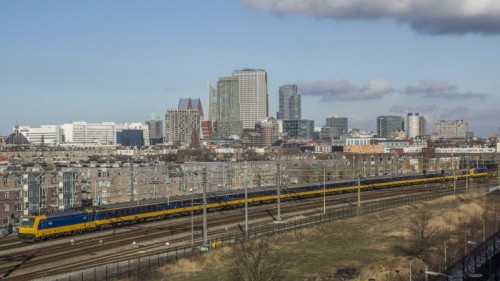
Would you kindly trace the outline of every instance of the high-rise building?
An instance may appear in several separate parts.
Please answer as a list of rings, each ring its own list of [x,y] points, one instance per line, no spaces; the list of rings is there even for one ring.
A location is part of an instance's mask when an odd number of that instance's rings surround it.
[[[297,120],[301,119],[301,97],[298,93],[297,86],[295,85],[283,85],[279,87],[279,111],[277,114],[277,119],[288,120]]]
[[[272,117],[270,117],[258,122],[255,126],[255,132],[259,134],[260,134],[260,141],[258,145],[259,146],[270,146],[275,142],[277,141],[278,137],[278,125],[276,121],[277,120]]]
[[[149,130],[150,144],[153,145],[164,142],[163,141],[163,122],[159,116],[153,113],[148,118],[146,122],[145,122],[148,127]]]
[[[240,114],[240,119],[243,123],[243,129],[249,129],[254,130],[257,122],[265,119],[269,116],[268,105],[267,78],[267,73],[265,70],[255,69],[244,69],[240,70],[233,71],[233,77],[239,78],[239,92]]]
[[[209,104],[208,120],[212,121],[216,121],[217,120],[217,116],[219,109],[219,107],[217,95],[217,90],[215,86],[214,86],[209,82],[207,82],[208,100]]]
[[[218,79],[217,86],[217,111],[215,117],[217,132],[224,138],[234,135],[241,136],[243,132],[243,123],[240,118],[240,94],[239,77],[222,77]]]
[[[377,119],[377,136],[380,138],[388,138],[392,136],[394,131],[404,131],[404,121],[403,117],[399,116],[379,116]]]
[[[463,138],[463,139],[467,138],[468,131],[468,122],[464,122],[463,120],[457,120],[451,121],[439,120],[433,124],[432,137],[440,139],[451,138]]]
[[[342,136],[348,132],[348,118],[346,117],[329,117],[327,118],[326,119],[326,124],[325,126],[321,128],[321,138],[329,138],[333,139],[333,138]]]
[[[185,99],[181,98],[177,109],[168,109],[165,117],[166,127],[166,138],[169,143],[176,144],[188,144],[192,146],[199,146],[200,134],[201,134],[200,123],[203,118],[203,112],[200,99],[193,99],[189,98]]]
[[[427,135],[428,130],[427,129],[427,121],[425,117],[424,116],[420,116],[419,119],[419,135],[422,136]]]
[[[419,113],[415,112],[408,112],[407,115],[407,129],[408,137],[409,139],[417,137],[421,133],[420,126],[421,121],[420,120]]]

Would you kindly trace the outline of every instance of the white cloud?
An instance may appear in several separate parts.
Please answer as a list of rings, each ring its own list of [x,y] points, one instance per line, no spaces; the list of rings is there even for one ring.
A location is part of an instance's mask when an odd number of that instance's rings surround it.
[[[453,100],[462,99],[483,99],[487,97],[487,94],[480,93],[464,92],[458,92],[457,87],[446,82],[433,80],[432,78],[427,80],[421,80],[417,85],[413,86],[407,86],[405,93],[408,95],[419,95],[423,97],[430,98],[440,98]]]
[[[408,24],[417,32],[429,34],[464,34],[468,33],[489,34],[500,34],[500,1],[496,0],[443,0],[439,1],[431,0],[243,0],[246,5],[255,10],[259,11],[276,13],[281,15],[292,14],[307,14],[312,16],[339,19],[379,19],[390,18],[398,22]]]
[[[321,96],[323,102],[340,101],[368,100],[379,99],[393,91],[392,86],[386,80],[377,78],[378,79],[371,79],[367,85],[357,86],[344,79],[333,78],[334,79],[322,81],[302,82],[298,82],[299,91],[302,95]]]

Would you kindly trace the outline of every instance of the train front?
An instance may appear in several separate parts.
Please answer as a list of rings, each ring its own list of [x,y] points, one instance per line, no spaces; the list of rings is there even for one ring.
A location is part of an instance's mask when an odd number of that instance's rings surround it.
[[[38,226],[39,218],[36,216],[31,216],[27,215],[22,217],[19,230],[18,237],[24,241],[28,242],[32,242],[35,241],[37,226]]]

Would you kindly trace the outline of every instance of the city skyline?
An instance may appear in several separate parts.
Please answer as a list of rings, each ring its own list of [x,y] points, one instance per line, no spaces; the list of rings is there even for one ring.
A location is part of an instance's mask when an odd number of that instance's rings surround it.
[[[498,133],[500,112],[499,84],[496,66],[500,63],[499,36],[500,7],[491,1],[481,1],[475,6],[464,0],[456,1],[446,14],[434,13],[428,17],[423,16],[429,6],[426,2],[416,8],[413,1],[405,1],[406,7],[398,6],[395,0],[377,1],[378,7],[372,7],[365,1],[355,1],[343,7],[338,6],[339,1],[302,0],[300,6],[293,0],[269,1],[247,0],[204,3],[185,1],[164,3],[160,1],[142,3],[130,1],[80,2],[53,1],[49,3],[36,1],[4,2],[0,4],[0,95],[4,100],[0,118],[0,134],[9,135],[15,123],[34,127],[49,124],[60,124],[78,121],[97,122],[113,121],[119,123],[143,121],[153,111],[162,116],[170,108],[174,108],[181,97],[201,98],[204,106],[208,108],[206,81],[216,82],[217,78],[243,68],[264,69],[268,75],[269,114],[274,118],[278,109],[279,85],[296,84],[302,100],[302,118],[314,120],[317,127],[324,125],[328,116],[344,116],[349,118],[349,127],[375,131],[377,116],[394,115],[406,117],[407,112],[418,112],[431,125],[438,120],[465,120],[476,136],[485,137]]]

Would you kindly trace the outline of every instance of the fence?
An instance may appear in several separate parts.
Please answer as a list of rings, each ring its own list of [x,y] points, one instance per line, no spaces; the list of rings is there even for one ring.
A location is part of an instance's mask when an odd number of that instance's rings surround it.
[[[359,214],[367,214],[385,210],[401,206],[423,202],[454,194],[454,190],[447,190],[439,192],[419,195],[415,196],[373,201],[374,202],[363,202],[359,209],[357,206],[348,206],[328,211],[326,214],[296,219],[291,221],[254,227],[250,229],[248,234],[250,239],[261,236],[272,235],[295,230],[355,216]],[[63,275],[39,279],[43,280],[72,281],[113,280],[118,280],[129,277],[138,277],[145,272],[149,272],[169,263],[175,262],[184,257],[199,255],[203,253],[202,248],[198,247],[192,249],[190,245],[185,247],[179,247],[163,253],[143,257],[123,262],[114,263],[67,274]],[[212,248],[230,245],[246,238],[242,232],[233,232],[214,237],[209,241]],[[466,192],[465,188],[456,188],[457,194]]]

